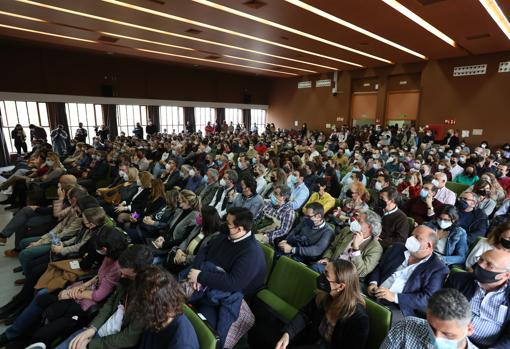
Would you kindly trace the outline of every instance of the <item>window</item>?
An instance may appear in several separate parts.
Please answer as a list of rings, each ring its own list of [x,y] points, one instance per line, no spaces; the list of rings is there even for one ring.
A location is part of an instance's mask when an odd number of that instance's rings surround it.
[[[265,128],[267,123],[267,111],[262,109],[251,109],[251,121],[250,130],[254,123],[258,124],[257,125],[257,126],[259,134],[261,134],[265,132]]]
[[[178,134],[182,132],[184,128],[184,107],[166,106],[160,106],[159,111],[160,124],[160,128],[161,132],[165,132],[165,128],[170,135],[175,129],[175,133]]]
[[[17,124],[22,124],[26,136],[26,141],[29,152],[31,148],[29,124],[33,124],[44,128],[47,134],[48,140],[50,139],[50,131],[47,110],[46,103],[42,103],[25,101],[0,101],[0,111],[2,119],[3,127],[2,131],[6,141],[9,152],[16,152],[16,148],[14,146],[14,142],[11,136],[11,132]]]
[[[216,117],[216,109],[214,108],[209,108],[195,107],[194,109],[195,117],[195,121],[196,131],[201,130],[202,134],[205,135],[205,127],[209,121],[211,124],[215,123]]]
[[[68,126],[69,126],[70,138],[73,139],[79,126],[79,122],[83,123],[83,127],[87,130],[87,137],[86,141],[88,144],[92,144],[92,138],[96,135],[95,128],[103,125],[103,111],[101,105],[94,104],[72,103],[65,103]]]
[[[133,131],[137,123],[140,123],[143,128],[147,125],[147,107],[138,105],[117,105],[117,119],[118,133],[125,132],[125,136],[133,136]]]
[[[230,126],[231,122],[233,123],[234,127],[238,124],[242,124],[243,122],[243,113],[241,109],[227,108],[225,108],[225,119],[226,123]]]

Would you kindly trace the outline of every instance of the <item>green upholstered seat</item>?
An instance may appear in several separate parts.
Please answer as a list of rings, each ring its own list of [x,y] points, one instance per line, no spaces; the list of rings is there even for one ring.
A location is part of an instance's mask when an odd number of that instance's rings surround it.
[[[186,317],[189,319],[193,326],[197,335],[199,343],[201,349],[216,349],[219,341],[218,336],[211,329],[206,322],[204,322],[198,314],[192,309],[186,305],[183,305],[183,311]]]
[[[365,349],[378,349],[382,343],[388,332],[391,326],[392,314],[390,310],[386,307],[374,301],[367,297],[364,297],[366,304],[366,308],[369,318],[369,326],[370,326],[368,339]]]
[[[314,293],[316,288],[316,279],[319,274],[304,265],[285,256],[281,256],[278,260],[270,276],[267,284],[267,288],[261,291],[257,294],[257,298],[262,301],[270,307],[286,321],[290,321],[295,314],[314,297]]]
[[[272,269],[274,257],[275,252],[273,248],[267,244],[259,243],[264,253],[266,263],[266,267],[267,269],[265,278],[264,282],[267,283],[269,277]]]
[[[452,191],[458,196],[468,188],[469,188],[469,185],[465,184],[457,183],[447,181],[449,182],[446,182],[445,186]]]

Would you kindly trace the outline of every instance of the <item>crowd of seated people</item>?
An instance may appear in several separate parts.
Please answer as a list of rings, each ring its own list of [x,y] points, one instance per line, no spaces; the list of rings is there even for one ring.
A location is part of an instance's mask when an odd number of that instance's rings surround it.
[[[382,346],[388,348],[414,347],[510,348],[510,145],[491,149],[485,141],[471,150],[453,129],[440,141],[434,141],[433,131],[427,128],[370,126],[333,128],[332,133],[275,129],[269,125],[265,131],[209,127],[205,135],[190,128],[179,134],[145,132],[139,124],[131,136],[99,133],[89,145],[80,131],[61,155],[42,139],[32,138],[32,151],[19,157],[12,170],[4,172],[0,190],[12,189],[4,203],[14,214],[0,232],[0,245],[13,236],[14,248],[3,251],[7,258],[19,258],[19,292],[0,308],[0,319],[9,326],[0,337],[0,346],[20,349],[37,342],[41,348],[57,345],[58,349],[107,348],[199,348],[198,338],[190,321],[182,314],[185,302],[203,315],[217,335],[220,348],[231,348],[254,333],[268,333],[269,346],[281,349],[298,344],[326,348],[366,346],[370,330],[365,297],[386,307],[392,313],[392,328]],[[256,321],[252,307],[261,307],[255,296],[266,287],[267,276],[276,262],[287,257],[317,272],[317,294],[288,322]],[[274,261],[267,262],[262,247],[274,249]]]

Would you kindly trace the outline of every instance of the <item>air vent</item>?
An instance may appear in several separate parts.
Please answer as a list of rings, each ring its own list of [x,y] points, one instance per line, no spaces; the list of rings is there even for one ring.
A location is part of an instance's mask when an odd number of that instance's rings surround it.
[[[490,34],[488,33],[484,33],[475,35],[467,36],[466,35],[466,40],[475,40],[482,39],[490,37]]]
[[[220,58],[221,58],[221,56],[215,55],[209,55],[204,58],[206,59],[212,60],[216,60]]]
[[[194,35],[202,33],[202,31],[197,29],[191,28],[187,30],[186,31],[186,32],[192,34],[196,34]]]
[[[165,1],[161,0],[146,0],[148,1],[159,4],[160,5],[164,5],[165,3]]]
[[[250,0],[243,3],[244,5],[254,9],[258,9],[267,5],[268,4],[264,2],[259,0]]]
[[[487,64],[479,64],[481,65],[462,66],[458,67],[454,67],[453,74],[454,77],[464,76],[477,75],[482,75],[486,74],[487,66]]]
[[[111,36],[101,35],[98,39],[98,41],[109,43],[114,43],[118,41],[118,38],[112,37]]]
[[[435,4],[441,2],[446,1],[444,0],[417,0],[421,5],[426,6]]]
[[[510,72],[510,61],[505,61],[507,62],[500,62],[498,72],[501,73]]]

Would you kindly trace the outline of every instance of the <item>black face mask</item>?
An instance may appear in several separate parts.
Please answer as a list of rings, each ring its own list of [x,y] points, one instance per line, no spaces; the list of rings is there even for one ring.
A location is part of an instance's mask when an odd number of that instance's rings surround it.
[[[331,292],[331,288],[330,283],[327,279],[325,274],[323,273],[316,278],[316,282],[317,288],[318,289],[327,293],[329,293]]]
[[[346,197],[351,198],[352,198],[352,190],[350,189],[348,189],[346,193]]]
[[[382,210],[384,210],[387,206],[387,202],[381,199],[380,198],[377,202],[377,207]]]
[[[475,193],[481,196],[486,196],[487,194],[487,190],[485,189],[479,189],[475,191]]]
[[[510,240],[505,239],[501,238],[500,241],[501,246],[506,249],[510,250]]]
[[[493,283],[499,281],[499,280],[495,278],[497,274],[498,275],[502,273],[500,272],[491,272],[484,269],[477,264],[474,267],[474,276],[477,281],[483,284],[488,284]]]

